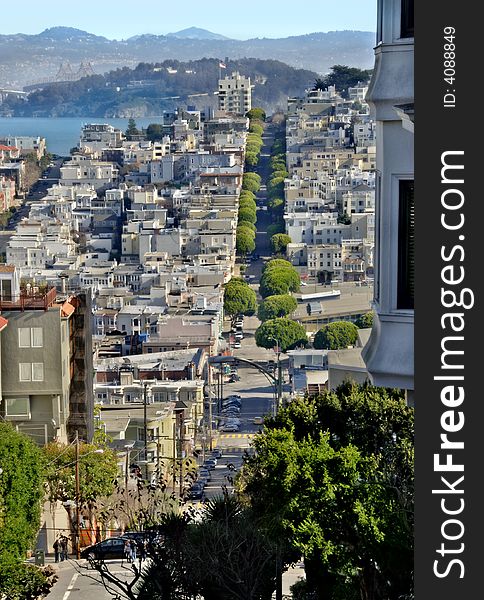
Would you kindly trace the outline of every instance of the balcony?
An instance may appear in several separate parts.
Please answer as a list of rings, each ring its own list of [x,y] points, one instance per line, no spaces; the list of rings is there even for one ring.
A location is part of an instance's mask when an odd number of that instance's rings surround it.
[[[57,292],[56,288],[51,288],[47,291],[22,291],[16,295],[10,295],[2,294],[0,297],[0,310],[5,311],[46,310],[56,302]]]

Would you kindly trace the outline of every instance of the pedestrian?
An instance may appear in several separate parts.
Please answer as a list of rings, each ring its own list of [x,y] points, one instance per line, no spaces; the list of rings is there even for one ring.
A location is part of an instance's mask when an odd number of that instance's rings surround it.
[[[124,543],[124,556],[126,560],[127,563],[131,562],[131,547],[130,542],[127,538]]]
[[[130,553],[130,557],[132,562],[136,561],[136,559],[137,551],[136,553],[137,547],[136,542],[135,540],[131,540],[130,544],[130,548],[131,552]]]
[[[141,540],[140,557],[142,561],[146,560],[147,556],[148,545],[148,541],[146,539],[142,541]]]
[[[62,561],[67,560],[68,556],[67,548],[67,544],[68,540],[67,540],[66,536],[62,535],[59,541],[60,551],[60,560]]]
[[[55,559],[55,563],[58,563],[59,561],[59,551],[60,549],[59,538],[56,538],[53,544],[54,554]]]

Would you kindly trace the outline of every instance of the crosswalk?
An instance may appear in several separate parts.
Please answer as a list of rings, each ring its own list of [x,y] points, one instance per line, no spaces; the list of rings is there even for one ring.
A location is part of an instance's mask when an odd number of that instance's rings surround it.
[[[256,434],[252,433],[221,433],[219,436],[220,439],[250,439],[254,438]]]

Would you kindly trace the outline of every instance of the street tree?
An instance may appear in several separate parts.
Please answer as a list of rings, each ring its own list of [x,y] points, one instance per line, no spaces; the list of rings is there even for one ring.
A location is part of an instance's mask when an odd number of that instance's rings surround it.
[[[256,203],[255,201],[249,198],[248,198],[243,197],[239,202],[239,209],[246,208],[250,209],[251,211],[256,212],[257,208]]]
[[[355,344],[358,336],[358,329],[356,325],[348,321],[336,321],[326,325],[317,332],[314,339],[314,348],[319,349],[331,349],[329,350],[343,349]]]
[[[250,223],[255,224],[257,219],[256,210],[253,209],[248,207],[244,207],[239,209],[238,214],[238,221],[240,225],[242,221],[246,221]]]
[[[286,252],[287,247],[292,241],[290,236],[281,232],[280,234],[276,234],[271,237],[271,246],[273,253],[277,254],[281,254]]]
[[[43,498],[42,457],[41,451],[31,439],[24,434],[18,432],[8,423],[0,421],[0,597],[16,599],[27,598],[35,598],[48,589],[47,580],[34,566],[24,564],[28,550],[32,549],[40,526],[41,503]]]
[[[274,295],[285,294],[292,292],[298,292],[300,288],[300,276],[294,268],[289,269],[289,268],[280,267],[267,269],[262,274],[260,281],[259,293],[264,298]]]
[[[236,249],[239,254],[248,254],[254,251],[256,246],[255,241],[255,235],[253,230],[243,224],[246,222],[242,222],[242,225],[238,226],[236,232]]]
[[[276,259],[273,259],[265,263],[263,267],[263,272],[269,271],[273,269],[276,269],[283,268],[296,271],[295,270],[292,264],[288,261],[284,259],[278,259],[280,258]]]
[[[87,511],[87,517],[91,523],[96,510],[96,502],[99,498],[110,495],[115,491],[118,474],[118,469],[116,453],[105,445],[80,442],[79,447],[79,502],[81,510]],[[74,444],[65,444],[53,441],[42,448],[46,464],[44,475],[47,499],[53,505],[57,502],[66,503],[66,509],[69,515],[73,532],[75,531],[76,525],[71,506],[68,501],[74,502],[76,498],[76,479],[75,475],[76,463],[76,450]]]
[[[250,151],[246,152],[245,160],[246,164],[252,167],[256,166],[258,164],[259,160],[259,156],[257,152],[248,152]]]
[[[249,132],[253,134],[255,134],[259,136],[262,136],[263,132],[264,131],[262,126],[259,123],[252,121],[249,127]]]
[[[279,219],[274,223],[273,223],[267,227],[267,237],[271,238],[274,234],[280,233],[284,233],[285,231],[285,226],[283,222]]]
[[[266,117],[266,113],[265,112],[262,108],[254,107],[246,113],[246,117],[248,117],[250,121],[251,120],[256,120],[265,121]]]
[[[373,311],[369,311],[358,318],[355,322],[356,327],[361,328],[372,328],[373,325],[374,315]]]
[[[305,329],[301,324],[284,317],[267,320],[255,331],[255,338],[257,346],[265,348],[272,348],[279,344],[282,352],[286,352],[287,350],[302,346],[304,348],[307,344],[307,337]]]
[[[259,306],[258,313],[258,317],[262,322],[276,318],[288,316],[296,310],[297,306],[297,302],[295,298],[287,294],[285,295],[276,295],[267,297]]]
[[[245,173],[243,176],[242,190],[247,190],[253,193],[259,192],[261,181],[261,177],[257,174],[252,172],[250,173]]]
[[[252,315],[256,312],[257,306],[256,292],[245,282],[241,279],[233,278],[225,285],[224,292],[224,313],[230,317],[234,317],[237,315]]]
[[[246,497],[254,511],[273,528],[281,538],[285,538],[304,556],[308,597],[361,600],[394,600],[412,597],[413,549],[413,410],[406,405],[402,393],[368,385],[360,386],[348,383],[335,390],[326,392],[318,396],[295,399],[285,408],[280,409],[274,418],[266,419],[263,433],[254,439],[254,454],[247,456],[238,483],[239,493]]]
[[[254,193],[249,191],[250,190],[241,190],[239,197],[239,202],[242,202],[242,200],[249,199],[255,202],[256,198],[256,197]]]

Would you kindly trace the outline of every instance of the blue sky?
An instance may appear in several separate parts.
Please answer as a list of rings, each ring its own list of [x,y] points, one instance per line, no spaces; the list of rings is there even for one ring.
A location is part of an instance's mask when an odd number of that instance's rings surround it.
[[[43,3],[36,0],[25,0],[20,4],[13,2],[2,2],[0,25],[0,34],[24,33],[33,34],[52,26],[60,25],[74,27],[113,39],[124,39],[133,35],[145,33],[164,34],[177,31],[195,25],[236,39],[246,39],[256,37],[284,37],[315,32],[347,29],[367,31],[375,31],[376,7],[377,0],[303,0],[299,2],[284,0],[246,0],[236,4],[239,9],[229,8],[230,2],[218,0],[185,0],[179,3],[172,0],[144,0],[140,2],[121,0],[83,0],[77,2],[62,0],[49,0]]]

